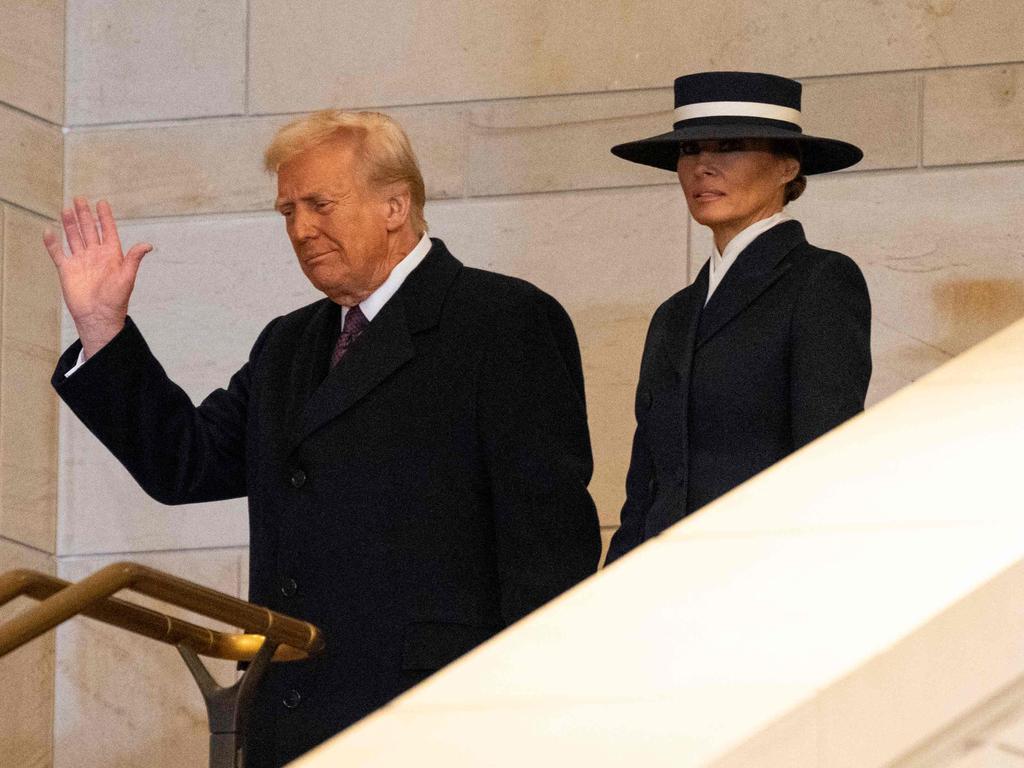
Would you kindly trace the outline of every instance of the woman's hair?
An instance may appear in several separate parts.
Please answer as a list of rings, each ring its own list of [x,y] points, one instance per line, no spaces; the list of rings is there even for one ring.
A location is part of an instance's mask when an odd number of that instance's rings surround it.
[[[265,167],[269,173],[277,173],[281,165],[303,152],[340,137],[357,140],[367,182],[377,189],[396,183],[406,183],[411,196],[410,221],[417,235],[421,235],[428,230],[423,211],[425,203],[425,185],[409,140],[397,122],[382,113],[365,111],[323,110],[295,120],[279,129],[264,154]]]
[[[786,157],[791,157],[795,159],[802,165],[802,154],[799,142],[795,140],[785,139],[774,139],[772,143],[772,149],[776,154]],[[806,176],[798,170],[797,176],[787,183],[784,189],[784,204],[788,204],[801,196],[806,188],[807,182]]]

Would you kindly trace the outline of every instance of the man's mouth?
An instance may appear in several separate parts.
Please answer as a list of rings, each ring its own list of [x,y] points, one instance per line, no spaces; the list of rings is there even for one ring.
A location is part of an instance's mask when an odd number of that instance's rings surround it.
[[[327,255],[333,253],[332,249],[320,252],[304,254],[302,258],[304,262],[311,262],[319,258]]]

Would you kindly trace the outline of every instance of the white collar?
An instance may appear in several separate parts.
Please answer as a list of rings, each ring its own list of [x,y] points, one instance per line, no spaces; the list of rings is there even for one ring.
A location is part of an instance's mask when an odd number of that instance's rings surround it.
[[[781,223],[793,219],[786,211],[782,210],[767,218],[754,222],[732,238],[727,244],[723,253],[719,253],[717,246],[714,246],[709,271],[709,282],[705,305],[715,290],[722,281],[726,273],[745,248],[759,236],[768,230]]]
[[[415,247],[397,264],[393,268],[390,274],[382,284],[359,304],[360,309],[368,321],[372,321],[376,315],[398,290],[408,276],[423,260],[433,245],[425,232]],[[348,307],[342,307],[342,321],[348,312]]]
[[[761,234],[778,224],[793,219],[784,209],[771,216],[755,222],[744,229],[732,238],[726,245],[724,253],[719,253],[717,247],[714,248],[713,258],[717,258],[719,262],[727,261],[731,264],[742,251]]]

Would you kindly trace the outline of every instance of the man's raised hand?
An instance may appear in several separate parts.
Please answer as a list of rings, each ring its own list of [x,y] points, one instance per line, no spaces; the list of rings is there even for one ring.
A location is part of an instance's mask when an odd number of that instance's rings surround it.
[[[137,243],[123,254],[114,218],[109,204],[103,199],[96,204],[97,224],[87,199],[79,197],[74,199],[73,208],[64,208],[61,219],[70,254],[65,253],[59,236],[48,227],[43,236],[43,242],[58,271],[64,300],[75,323],[87,359],[112,339],[124,326],[130,297],[142,258],[153,249],[149,243]]]

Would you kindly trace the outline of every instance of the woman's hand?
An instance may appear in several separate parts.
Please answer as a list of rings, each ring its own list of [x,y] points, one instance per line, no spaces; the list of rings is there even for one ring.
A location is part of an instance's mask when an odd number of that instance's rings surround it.
[[[62,224],[71,255],[65,253],[59,236],[48,227],[43,236],[43,242],[58,271],[64,300],[75,323],[87,359],[109,342],[124,326],[130,297],[142,258],[154,248],[149,243],[136,243],[124,254],[109,203],[102,199],[96,206],[97,224],[87,199],[79,197],[74,199],[74,207],[62,210]]]

